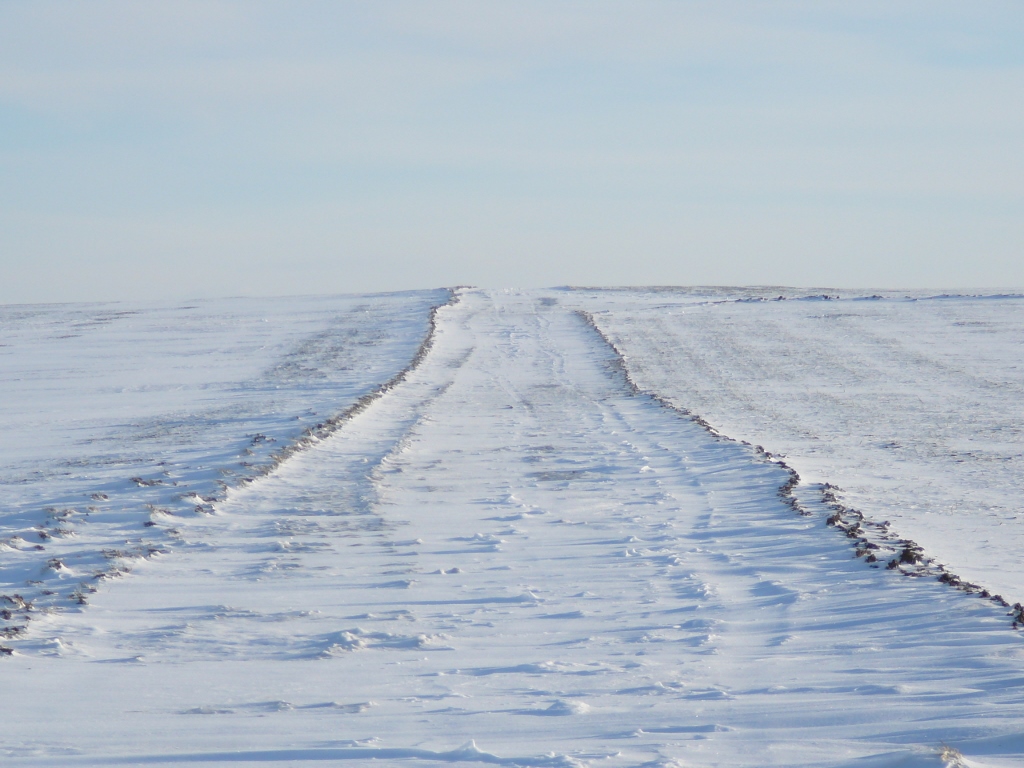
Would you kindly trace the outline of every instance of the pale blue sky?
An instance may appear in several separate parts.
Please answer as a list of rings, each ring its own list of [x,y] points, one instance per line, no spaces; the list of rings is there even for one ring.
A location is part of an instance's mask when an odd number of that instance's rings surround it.
[[[459,283],[523,287],[565,284],[778,284],[850,287],[1023,287],[1024,277],[1024,4],[1018,2],[492,2],[102,2],[0,1],[0,302],[392,290]]]

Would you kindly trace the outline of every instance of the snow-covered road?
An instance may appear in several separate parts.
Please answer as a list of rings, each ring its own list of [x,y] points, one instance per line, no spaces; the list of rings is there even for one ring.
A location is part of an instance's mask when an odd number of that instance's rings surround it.
[[[1024,750],[1024,646],[999,607],[932,581],[908,578],[853,558],[848,540],[822,523],[823,514],[799,515],[777,493],[790,475],[743,444],[710,435],[702,426],[628,388],[611,350],[559,293],[465,291],[457,304],[440,309],[433,350],[405,381],[324,441],[229,497],[209,516],[174,519],[173,554],[139,564],[131,577],[104,587],[84,610],[39,618],[2,667],[0,752],[9,765],[202,764],[370,760],[383,764],[475,762],[524,765],[667,766],[942,766],[941,745],[956,745],[974,765],[1013,765]]]

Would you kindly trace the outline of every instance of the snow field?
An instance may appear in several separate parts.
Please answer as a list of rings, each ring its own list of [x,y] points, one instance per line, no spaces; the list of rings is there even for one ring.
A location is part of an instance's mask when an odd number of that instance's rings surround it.
[[[1024,748],[1023,645],[999,607],[927,579],[910,579],[853,558],[847,540],[824,527],[825,504],[801,517],[778,493],[790,475],[749,447],[718,436],[625,385],[612,351],[574,310],[579,297],[559,292],[464,292],[456,305],[440,309],[432,351],[406,379],[323,441],[214,505],[216,514],[174,519],[179,539],[171,556],[138,563],[132,575],[93,594],[85,610],[41,616],[3,665],[2,748],[10,765],[194,764],[344,761],[428,765],[467,763],[580,766],[942,766],[942,744],[962,750],[966,765],[1014,766]]]

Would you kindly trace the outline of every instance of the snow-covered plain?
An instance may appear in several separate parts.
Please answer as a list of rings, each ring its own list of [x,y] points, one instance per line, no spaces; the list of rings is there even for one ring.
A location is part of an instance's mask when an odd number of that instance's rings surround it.
[[[1011,766],[1024,755],[1024,645],[1002,607],[929,578],[911,578],[852,556],[850,540],[823,522],[833,508],[801,488],[802,515],[781,494],[791,473],[752,447],[708,432],[700,423],[631,387],[614,352],[579,309],[618,345],[649,343],[653,354],[665,354],[631,318],[651,310],[650,296],[571,291],[461,291],[457,303],[439,308],[429,352],[393,387],[264,476],[218,489],[219,500],[136,519],[136,530],[162,540],[164,553],[133,559],[130,576],[102,582],[85,604],[32,612],[26,631],[4,642],[16,652],[0,661],[0,753],[9,765],[307,764],[313,761],[386,765],[472,763],[535,766]],[[371,371],[336,373],[337,412],[411,363],[424,335],[429,308],[448,299],[439,292],[401,296],[395,315],[384,308],[374,320],[338,319],[332,329],[342,335],[356,325],[381,331],[391,353]],[[224,431],[187,444],[228,455]],[[72,585],[84,578],[71,564],[44,577]],[[650,385],[630,348],[625,369],[641,388]],[[214,404],[228,400],[228,386],[212,393]],[[35,394],[20,393],[23,417]]]

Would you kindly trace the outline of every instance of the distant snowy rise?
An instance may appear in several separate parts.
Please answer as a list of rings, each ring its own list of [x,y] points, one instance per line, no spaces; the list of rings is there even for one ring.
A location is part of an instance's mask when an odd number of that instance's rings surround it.
[[[377,295],[212,300],[158,306],[126,303],[0,306],[0,490],[0,594],[18,594],[38,608],[70,599],[84,601],[97,575],[116,575],[132,559],[161,551],[173,542],[150,523],[204,510],[220,491],[260,472],[283,449],[307,431],[376,388],[410,363],[427,332],[431,308],[449,299],[446,289]],[[22,622],[18,616],[0,623],[0,632],[13,633]]]
[[[578,290],[573,294],[625,356],[627,366],[639,385],[702,417],[727,436],[759,444],[794,467],[806,483],[833,483],[840,501],[878,523],[889,521],[894,535],[913,540],[949,570],[1014,602],[1024,600],[1024,365],[1024,294],[945,295],[768,289],[689,289]]]

